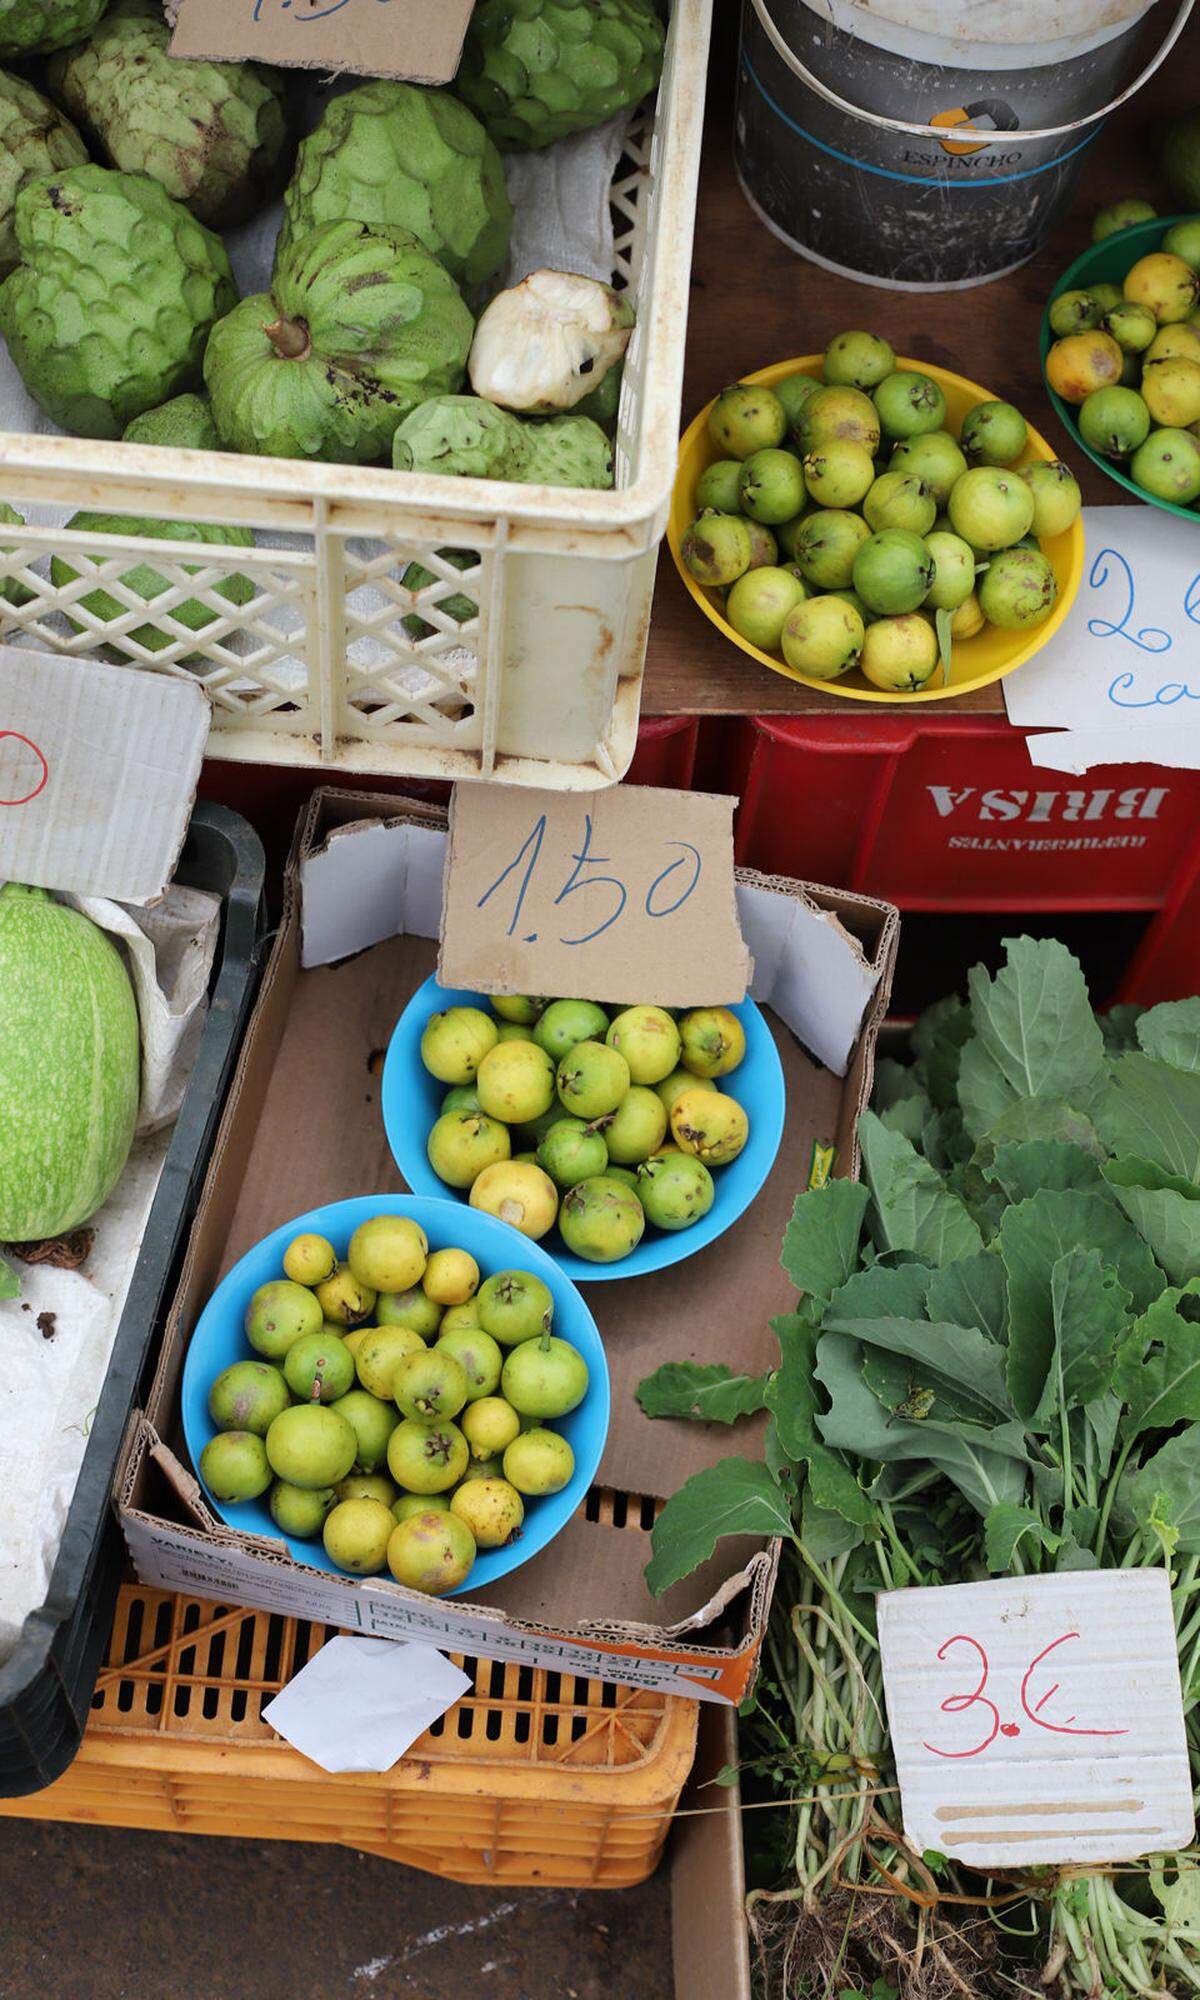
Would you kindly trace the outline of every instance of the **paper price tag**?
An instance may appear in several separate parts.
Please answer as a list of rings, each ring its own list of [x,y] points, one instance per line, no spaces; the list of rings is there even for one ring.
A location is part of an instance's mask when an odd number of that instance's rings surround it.
[[[884,1593],[877,1600],[886,1704],[901,1791],[904,1832],[918,1851],[937,1850],[979,1869],[1070,1862],[1114,1862],[1184,1847],[1193,1839],[1194,1815],[1169,1582],[1164,1570],[1078,1572]]]
[[[457,787],[452,800],[438,979],[447,987],[673,1005],[738,1003],[745,997],[752,966],[738,923],[733,874],[731,797],[624,786],[584,796],[472,785]]]
[[[179,57],[237,60],[251,59],[274,65],[308,67],[373,76],[392,76],[433,84],[448,82],[456,73],[473,0],[440,0],[433,7],[420,0],[181,0],[171,53]]]

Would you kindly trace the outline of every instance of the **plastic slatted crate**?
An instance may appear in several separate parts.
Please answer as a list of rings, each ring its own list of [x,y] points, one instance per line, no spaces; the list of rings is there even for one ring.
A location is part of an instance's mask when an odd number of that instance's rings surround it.
[[[474,1685],[388,1773],[326,1775],[280,1739],[262,1719],[262,1708],[336,1631],[297,1620],[126,1584],[123,1588],[81,1751],[64,1777],[33,1798],[0,1803],[6,1814],[175,1832],[340,1843],[467,1883],[621,1888],[642,1880],[654,1870],[694,1755],[699,1704],[681,1697],[620,1687],[505,1662],[456,1658]]]

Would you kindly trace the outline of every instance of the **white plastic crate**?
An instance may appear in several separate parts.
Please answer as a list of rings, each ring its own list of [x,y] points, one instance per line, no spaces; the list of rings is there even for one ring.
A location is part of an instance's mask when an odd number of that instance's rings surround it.
[[[658,541],[664,528],[676,461],[686,315],[712,0],[675,0],[657,106],[635,121],[610,196],[617,216],[615,282],[629,288],[639,315],[627,355],[617,440],[616,490],[598,492],[402,474],[392,471],[32,435],[0,436],[0,496],[31,515],[27,528],[1,528],[0,579],[16,576],[32,596],[21,606],[0,601],[0,639],[85,656],[137,661],[150,670],[198,679],[212,697],[212,756],[330,770],[589,788],[619,779],[633,754]],[[102,543],[44,523],[64,509],[243,525],[256,533],[252,550],[106,536]],[[150,563],[172,586],[148,603],[121,583],[134,560]],[[81,602],[100,586],[124,608],[117,622],[99,620]],[[478,604],[478,618],[461,626],[438,605],[458,593]],[[250,580],[254,593],[240,606],[215,589],[232,574]],[[435,553],[448,547],[478,551],[477,566],[463,573]],[[417,596],[401,580],[414,559],[436,576]],[[49,567],[55,552],[68,558],[78,577],[55,589]],[[413,638],[402,621],[418,609],[429,630]],[[210,615],[196,630],[196,602]]]

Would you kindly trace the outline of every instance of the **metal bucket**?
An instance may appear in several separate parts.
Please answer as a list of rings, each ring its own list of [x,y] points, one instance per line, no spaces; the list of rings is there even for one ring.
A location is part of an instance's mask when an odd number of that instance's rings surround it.
[[[1087,151],[1107,115],[1145,83],[1174,47],[1195,2],[1182,0],[1152,61],[1122,90],[1140,25],[1153,0],[1009,0],[910,0],[743,0],[736,111],[735,162],[744,194],[763,222],[792,247],[830,270],[894,289],[939,290],[983,283],[1017,267],[1036,252],[1067,206]]]

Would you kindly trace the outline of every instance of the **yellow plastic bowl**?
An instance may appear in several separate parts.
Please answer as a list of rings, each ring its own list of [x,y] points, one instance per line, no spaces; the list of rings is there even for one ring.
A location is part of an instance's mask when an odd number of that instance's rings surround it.
[[[695,489],[704,470],[720,455],[707,430],[711,402],[702,409],[683,435],[668,525],[668,541],[678,572],[695,602],[731,643],[776,673],[814,689],[857,701],[905,705],[948,698],[995,682],[1032,657],[1061,626],[1080,587],[1084,561],[1084,532],[1079,518],[1066,533],[1041,543],[1058,583],[1058,600],[1049,618],[1031,630],[1013,631],[987,626],[974,638],[954,644],[949,680],[943,684],[941,668],[935,674],[936,682],[915,693],[874,688],[857,669],[837,679],[823,680],[798,671],[741,637],[726,620],[721,593],[698,584],[685,567],[681,554],[682,539],[696,514]],[[979,403],[995,400],[994,393],[956,374],[926,363],[899,357],[897,368],[919,370],[939,383],[946,398],[948,427],[957,435],[968,412]],[[818,354],[780,363],[740,379],[769,386],[799,372],[820,378],[823,356]],[[1056,453],[1032,426],[1020,464],[1055,460]]]

